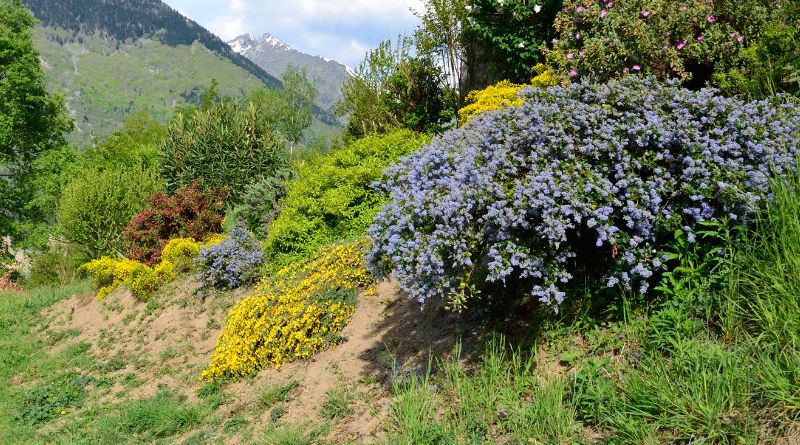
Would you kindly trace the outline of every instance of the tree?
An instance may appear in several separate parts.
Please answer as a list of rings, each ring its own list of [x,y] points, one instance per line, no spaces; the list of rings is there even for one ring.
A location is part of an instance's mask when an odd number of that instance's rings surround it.
[[[343,99],[337,104],[336,114],[349,117],[348,134],[358,137],[373,133],[382,133],[399,126],[417,131],[438,131],[452,121],[455,115],[455,104],[451,90],[441,69],[429,55],[413,56],[413,40],[407,37],[400,36],[395,46],[388,40],[380,43],[378,47],[368,52],[358,69],[355,76],[347,81],[342,88]]]
[[[415,34],[416,45],[418,53],[432,58],[443,67],[446,76],[451,87],[460,95],[465,95],[471,87],[470,82],[475,76],[471,64],[474,64],[474,41],[470,37],[470,30],[469,17],[471,7],[470,0],[426,0],[424,10],[415,12],[421,22]]]
[[[308,79],[304,70],[289,66],[282,78],[283,89],[260,89],[253,92],[246,101],[257,107],[263,120],[288,140],[290,152],[302,141],[304,130],[310,126],[313,121],[312,109],[317,98],[317,90]]]
[[[35,160],[49,150],[64,146],[63,133],[72,130],[72,121],[65,109],[63,97],[48,93],[38,54],[33,46],[31,29],[36,22],[31,13],[23,7],[19,0],[0,0],[0,98],[0,187],[0,234],[17,234],[20,225],[25,219],[42,217],[26,211],[26,204],[36,192],[29,181],[34,170]]]
[[[237,205],[246,185],[263,178],[273,176],[289,167],[285,140],[263,117],[259,108],[251,103],[244,106],[238,102],[225,100],[205,110],[200,110],[188,115],[176,114],[160,147],[160,169],[169,193],[181,187],[197,181],[205,188],[218,190],[224,188],[228,190],[228,204]]]

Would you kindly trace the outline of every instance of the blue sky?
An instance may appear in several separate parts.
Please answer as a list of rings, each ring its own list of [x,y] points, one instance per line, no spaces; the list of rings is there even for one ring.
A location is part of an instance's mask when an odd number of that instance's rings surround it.
[[[381,41],[390,38],[394,39],[399,33],[411,33],[418,21],[409,8],[421,9],[423,0],[194,0],[165,0],[165,2],[183,14],[194,20],[227,41],[245,33],[258,37],[265,33],[270,33],[300,51],[333,59],[355,68],[362,59],[365,52]]]

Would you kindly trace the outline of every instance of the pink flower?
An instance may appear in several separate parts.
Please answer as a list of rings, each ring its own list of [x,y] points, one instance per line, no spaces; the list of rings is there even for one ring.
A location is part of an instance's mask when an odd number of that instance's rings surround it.
[[[646,18],[651,14],[651,11],[647,10],[645,11],[643,11],[642,14],[643,17]]]
[[[600,17],[601,19],[605,17],[607,15],[607,11],[606,9],[602,9],[600,12]]]
[[[688,10],[688,7],[686,6],[684,6],[680,9],[685,12],[686,11]]]
[[[702,42],[704,40],[704,36],[701,35],[696,37],[697,41]]]
[[[708,15],[707,18],[707,22],[710,23],[714,23],[715,21],[715,16],[713,15]]]
[[[739,43],[743,43],[744,41],[744,36],[738,35],[736,38]]]
[[[612,2],[608,2],[607,7],[609,8],[613,7],[614,3]]]
[[[578,72],[574,69],[569,72],[569,77],[576,77],[578,74]]]
[[[572,60],[574,56],[575,55],[571,52],[569,53],[567,53],[566,56],[567,59]]]
[[[635,66],[634,64],[632,68],[633,70],[634,71],[639,71],[641,70],[641,66],[637,64],[635,64]]]
[[[584,57],[586,54],[586,52],[584,51],[580,51],[579,54],[580,57]]]
[[[679,50],[683,49],[686,45],[688,43],[684,40],[679,43],[677,43],[679,44],[675,47]]]
[[[582,6],[578,6],[576,10],[576,12],[581,13],[583,13],[584,9]]]

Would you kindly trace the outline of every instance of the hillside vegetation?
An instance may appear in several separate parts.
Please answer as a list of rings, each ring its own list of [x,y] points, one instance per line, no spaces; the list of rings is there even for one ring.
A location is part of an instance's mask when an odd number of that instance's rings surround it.
[[[12,93],[0,109],[2,186],[18,199],[0,201],[0,229],[14,237],[0,248],[0,441],[6,443],[125,444],[601,444],[792,444],[800,435],[800,114],[796,4],[646,2],[642,4],[460,0],[425,1],[415,35],[376,46],[344,86],[337,110],[350,122],[330,146],[305,144],[301,134],[310,128],[316,92],[302,71],[287,70],[283,88],[227,97],[216,82],[201,91],[197,106],[182,108],[164,125],[141,112],[97,146],[78,151],[64,142],[68,121],[63,99],[43,89],[44,66],[3,62],[0,89]],[[31,17],[18,0],[0,0],[0,42],[24,60],[35,60]]]

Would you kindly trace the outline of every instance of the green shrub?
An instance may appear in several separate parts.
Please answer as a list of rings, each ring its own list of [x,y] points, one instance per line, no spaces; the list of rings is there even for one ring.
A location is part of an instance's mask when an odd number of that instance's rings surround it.
[[[79,275],[78,268],[83,258],[79,253],[75,245],[67,243],[53,243],[44,251],[34,253],[31,257],[31,272],[26,284],[30,287],[34,287],[52,285],[66,285],[73,282]]]
[[[347,145],[299,162],[297,166],[298,178],[289,183],[283,209],[278,217],[271,225],[265,247],[275,266],[282,266],[313,253],[325,245],[363,235],[386,197],[375,190],[370,185],[380,178],[384,169],[404,155],[419,147],[430,138],[407,130],[395,130],[383,136],[371,136],[352,142]]]
[[[166,181],[167,190],[171,192],[197,181],[206,189],[220,189],[225,188],[229,189],[228,201],[235,204],[240,201],[245,186],[262,178],[275,176],[277,172],[288,168],[288,155],[285,139],[277,134],[266,120],[261,118],[257,107],[250,105],[245,108],[234,102],[224,102],[188,115],[178,114],[172,123],[161,146],[161,172]]]
[[[162,185],[154,170],[137,167],[129,169],[112,169],[101,171],[94,169],[83,170],[76,174],[66,187],[61,197],[58,218],[61,232],[66,239],[77,244],[84,253],[94,258],[107,254],[113,254],[120,251],[121,231],[129,222],[133,216],[142,211],[149,196],[161,189]]]
[[[58,376],[42,384],[28,389],[21,403],[15,416],[15,420],[28,423],[39,424],[56,418],[67,413],[72,408],[79,407],[82,403],[86,396],[86,386],[91,382],[91,378],[74,373],[67,373]]]
[[[566,0],[562,11],[556,18],[555,25],[559,35],[552,49],[546,52],[548,61],[562,78],[585,79],[601,81],[620,76],[624,73],[646,73],[661,79],[675,77],[689,82],[687,86],[701,87],[712,78],[713,73],[739,64],[741,50],[757,40],[762,27],[771,20],[770,12],[773,8],[773,2],[762,0],[747,2],[687,2],[680,0],[660,0],[641,2],[595,2],[590,4],[579,0]]]
[[[227,214],[225,219],[226,231],[230,231],[239,225],[243,225],[260,238],[265,238],[268,225],[278,216],[280,208],[280,201],[285,195],[287,185],[293,174],[290,170],[283,170],[274,177],[267,177],[250,184],[244,188],[240,204]]]

